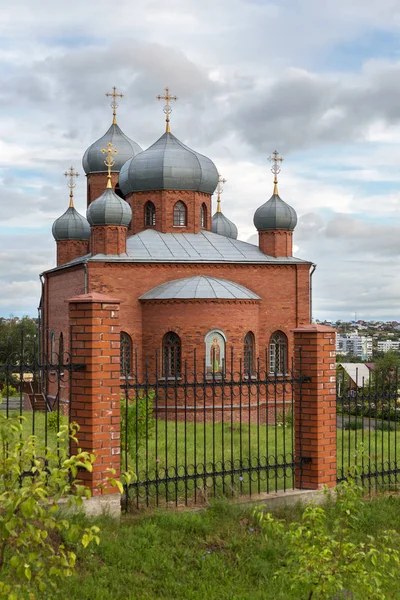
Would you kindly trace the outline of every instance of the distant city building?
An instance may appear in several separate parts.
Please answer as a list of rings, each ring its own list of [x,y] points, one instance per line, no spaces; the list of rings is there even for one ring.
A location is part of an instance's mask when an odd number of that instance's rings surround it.
[[[385,340],[383,341],[378,341],[377,344],[377,350],[383,352],[387,352],[391,350],[399,351],[400,349],[400,342],[399,340],[395,341],[396,340]]]
[[[372,357],[373,348],[372,337],[368,336],[359,335],[356,333],[349,334],[337,334],[336,339],[336,353],[344,355],[352,354],[364,360]]]

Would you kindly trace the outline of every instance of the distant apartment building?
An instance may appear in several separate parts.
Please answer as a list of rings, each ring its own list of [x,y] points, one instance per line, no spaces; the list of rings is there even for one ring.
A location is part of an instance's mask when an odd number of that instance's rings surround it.
[[[378,351],[387,352],[390,350],[400,351],[400,340],[394,341],[396,340],[385,340],[383,341],[378,341],[377,344],[377,349]]]
[[[372,357],[373,348],[372,337],[368,336],[358,335],[358,333],[352,333],[350,334],[337,334],[336,339],[336,353],[344,355],[352,354],[364,360]]]

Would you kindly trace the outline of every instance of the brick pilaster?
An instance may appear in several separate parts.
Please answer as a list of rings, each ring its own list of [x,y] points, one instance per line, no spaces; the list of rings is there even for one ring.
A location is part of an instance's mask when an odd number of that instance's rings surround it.
[[[78,434],[79,445],[83,450],[96,454],[96,459],[92,473],[83,470],[79,476],[91,490],[93,495],[116,492],[111,488],[99,490],[96,486],[110,475],[107,471],[108,467],[115,469],[117,478],[120,472],[120,380],[119,351],[120,330],[119,321],[119,300],[100,294],[93,293],[82,295],[69,299],[69,317],[71,329],[71,359],[72,363],[85,365],[85,370],[72,371],[71,386],[71,422],[76,422],[80,427]]]
[[[320,489],[325,485],[329,487],[335,486],[337,477],[336,470],[336,379],[335,356],[335,330],[330,327],[319,325],[310,325],[294,329],[294,368],[296,376],[302,375],[310,378],[310,381],[295,385],[295,459],[297,465],[295,471],[295,486],[304,489]]]

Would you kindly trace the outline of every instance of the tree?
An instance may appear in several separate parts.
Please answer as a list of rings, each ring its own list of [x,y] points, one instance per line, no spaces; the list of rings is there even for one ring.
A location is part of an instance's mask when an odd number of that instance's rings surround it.
[[[80,544],[86,547],[92,542],[99,543],[98,526],[85,527],[73,522],[67,516],[61,517],[59,508],[61,499],[68,498],[67,506],[80,506],[84,497],[91,494],[77,479],[78,469],[82,468],[91,471],[95,456],[79,450],[75,456],[68,457],[62,450],[67,444],[60,443],[59,456],[49,451],[45,459],[38,457],[36,436],[22,440],[22,417],[7,417],[0,413],[0,598],[10,600],[35,600],[53,597],[58,580],[71,575],[74,569],[76,557],[73,544]],[[61,443],[68,434],[66,425],[60,435]],[[71,438],[76,442],[76,427],[71,429]]]

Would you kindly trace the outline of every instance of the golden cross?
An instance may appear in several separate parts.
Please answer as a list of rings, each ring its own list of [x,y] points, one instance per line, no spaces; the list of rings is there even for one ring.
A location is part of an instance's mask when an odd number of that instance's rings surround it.
[[[164,106],[163,110],[166,116],[166,132],[170,132],[170,124],[169,126],[170,119],[170,115],[172,111],[172,109],[169,103],[172,100],[177,101],[179,97],[175,96],[171,96],[169,92],[169,88],[167,86],[165,89],[165,94],[163,95],[158,95],[156,98],[159,100],[164,100],[167,102]]]
[[[281,169],[278,163],[282,163],[284,159],[282,158],[284,157],[279,157],[279,153],[275,150],[272,157],[271,156],[267,159],[274,164],[273,165],[271,169],[271,170],[274,175],[274,195],[278,195],[278,186],[277,188],[278,181],[277,176],[281,171]]]
[[[108,174],[107,177],[107,188],[112,188],[111,179],[111,168],[115,165],[115,161],[112,155],[118,153],[118,150],[114,147],[113,146],[111,142],[107,142],[107,149],[102,147],[101,151],[103,154],[107,154],[107,156],[105,160],[104,159],[104,163],[107,167]]]
[[[119,105],[116,100],[117,97],[121,98],[125,95],[122,94],[117,92],[117,89],[114,85],[113,89],[112,87],[113,91],[112,93],[106,93],[105,95],[108,97],[112,97],[113,99],[110,106],[113,108],[113,124],[116,124],[116,109],[117,109]]]
[[[64,173],[65,177],[68,177],[69,179],[67,184],[70,189],[70,195],[69,193],[70,201],[69,207],[72,208],[74,207],[73,200],[73,190],[76,185],[76,183],[74,179],[75,178],[79,177],[79,173],[75,171],[73,166],[71,166],[69,170]]]
[[[220,197],[223,192],[223,189],[222,184],[226,183],[227,180],[224,178],[219,174],[218,175],[217,195],[217,212],[221,212],[221,208],[220,205],[221,199]]]

